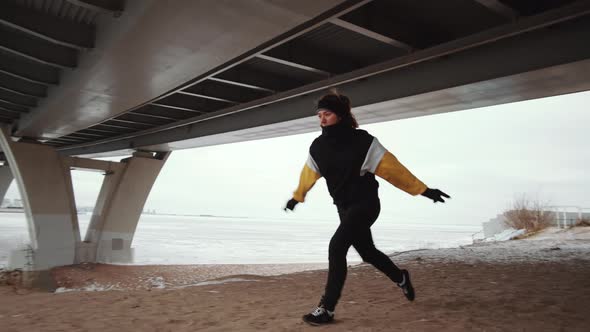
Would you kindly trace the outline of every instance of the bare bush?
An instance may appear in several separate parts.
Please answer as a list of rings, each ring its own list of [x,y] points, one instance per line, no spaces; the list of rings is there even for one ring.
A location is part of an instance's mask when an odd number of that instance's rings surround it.
[[[506,219],[505,223],[509,226],[516,229],[524,229],[528,232],[536,232],[550,226],[550,225],[554,218],[554,212],[547,210],[547,205],[537,200],[530,200],[524,195],[514,201],[512,208],[504,212],[504,215]]]
[[[584,218],[582,218],[577,220],[575,226],[580,226],[585,227],[590,226],[590,219]]]
[[[12,286],[20,284],[22,280],[22,271],[18,270],[9,270],[1,269],[0,267],[0,286],[12,285]]]

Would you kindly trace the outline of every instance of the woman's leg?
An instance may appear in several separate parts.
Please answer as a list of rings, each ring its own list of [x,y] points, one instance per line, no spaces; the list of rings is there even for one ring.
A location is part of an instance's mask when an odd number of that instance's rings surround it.
[[[370,229],[371,228],[367,228],[358,231],[363,233],[362,234],[358,234],[352,244],[363,260],[364,261],[372,265],[383,273],[396,283],[400,283],[403,279],[401,270],[392,262],[390,258],[375,247]]]
[[[329,247],[329,268],[327,281],[324,295],[322,302],[325,308],[330,311],[334,311],[336,305],[340,297],[347,273],[347,262],[346,257],[348,250],[352,244],[352,234],[354,233],[351,225],[345,224],[341,222],[341,223],[331,239]]]
[[[363,260],[364,261],[372,265],[382,272],[392,280],[397,283],[401,282],[403,278],[401,270],[392,262],[390,258],[375,247],[370,228],[378,218],[380,211],[380,204],[378,200],[375,207],[371,210],[375,212],[369,216],[367,223],[367,227],[358,230],[359,234],[354,239],[352,244]]]
[[[329,267],[328,276],[323,301],[324,307],[328,310],[333,311],[341,295],[341,292],[345,282],[347,273],[347,263],[346,256],[350,246],[357,242],[364,243],[368,241],[372,244],[372,239],[370,235],[370,227],[376,219],[380,211],[379,202],[364,202],[345,207],[339,207],[340,224],[330,242],[329,249]]]
[[[413,301],[415,297],[415,292],[411,282],[409,272],[406,270],[401,270],[392,262],[390,258],[375,247],[370,229],[370,227],[376,220],[379,212],[379,208],[371,221],[366,228],[362,228],[358,229],[352,244],[364,261],[371,264],[386,275],[400,287],[408,300]]]

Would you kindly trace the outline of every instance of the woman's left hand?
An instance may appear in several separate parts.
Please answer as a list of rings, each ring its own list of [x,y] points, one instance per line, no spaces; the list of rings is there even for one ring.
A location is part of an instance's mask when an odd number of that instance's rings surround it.
[[[445,201],[442,197],[448,198],[452,198],[450,196],[438,189],[435,189],[427,188],[421,195],[433,200],[434,203],[439,202],[444,203]]]

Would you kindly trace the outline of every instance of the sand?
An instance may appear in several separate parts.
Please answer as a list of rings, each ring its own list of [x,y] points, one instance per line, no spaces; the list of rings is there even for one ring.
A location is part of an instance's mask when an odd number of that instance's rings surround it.
[[[88,265],[63,268],[55,274],[63,288],[57,293],[23,290],[8,286],[0,287],[0,331],[303,331],[588,331],[590,325],[590,228],[586,227],[573,234],[557,231],[531,239],[481,244],[462,248],[416,251],[391,255],[395,262],[411,271],[417,294],[416,302],[407,302],[399,289],[372,267],[363,264],[351,267],[341,301],[336,311],[336,323],[323,327],[310,327],[300,320],[301,315],[310,311],[319,299],[326,277],[326,269],[282,274],[286,270],[300,268],[286,265],[262,266],[124,266]],[[102,290],[109,288],[118,290],[94,291],[71,290],[84,288]]]

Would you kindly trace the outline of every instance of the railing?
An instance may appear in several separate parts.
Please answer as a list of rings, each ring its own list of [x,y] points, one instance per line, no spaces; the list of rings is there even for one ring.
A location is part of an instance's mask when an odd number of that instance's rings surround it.
[[[574,226],[576,222],[585,218],[590,218],[590,208],[584,208],[577,206],[548,206],[547,208],[555,213],[556,225],[560,228],[564,228]]]

